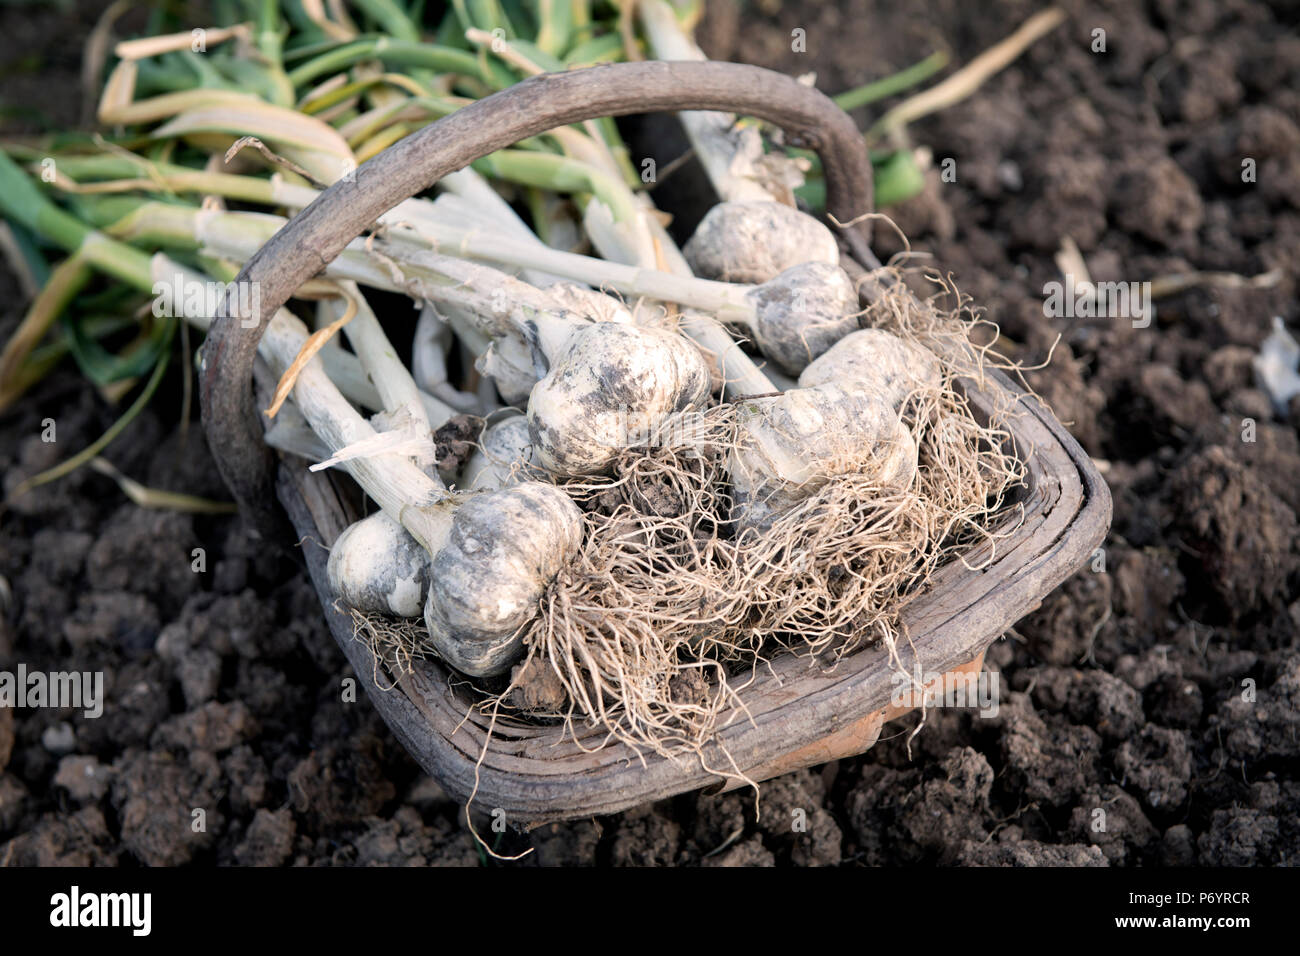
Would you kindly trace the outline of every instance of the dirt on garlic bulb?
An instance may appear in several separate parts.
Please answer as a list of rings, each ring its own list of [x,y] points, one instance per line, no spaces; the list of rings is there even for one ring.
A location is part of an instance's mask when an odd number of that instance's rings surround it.
[[[710,368],[697,347],[671,329],[602,321],[573,333],[547,374],[532,391],[528,405],[529,430],[539,465],[557,475],[575,476],[597,473],[607,468],[629,443],[629,436],[656,426],[669,415],[703,405],[711,392]]]
[[[424,617],[432,644],[449,664],[470,676],[485,677],[506,673],[522,655],[522,628],[538,611],[541,597],[560,570],[572,560],[582,543],[582,518],[580,510],[563,490],[550,484],[529,481],[497,491],[473,495],[455,510],[446,541],[433,558]]]
[[[422,613],[429,583],[430,556],[400,523],[381,511],[353,523],[338,538],[331,549],[327,571],[332,590],[344,604],[366,613],[378,613],[402,617],[416,617]]]
[[[834,236],[824,224],[793,207],[775,202],[747,200],[719,203],[711,208],[684,247],[683,253],[693,272],[700,277],[732,282],[763,283],[792,267],[811,262],[839,265],[839,251]]]
[[[858,329],[858,295],[849,276],[837,266],[822,262],[811,262],[795,266],[751,291],[748,298],[756,313],[750,332],[759,351],[785,373],[797,376],[813,361],[850,333]]]
[[[906,489],[917,472],[917,447],[911,433],[891,406],[870,392],[847,389],[831,382],[813,387],[794,389],[774,398],[747,400],[737,406],[739,417],[738,439],[728,458],[734,504],[733,515],[739,528],[764,530],[782,514],[818,490],[833,477],[853,473],[873,474],[881,488]]]
[[[891,407],[898,411],[911,393],[941,388],[944,374],[937,356],[923,346],[910,342],[882,329],[863,329],[847,335],[809,365],[798,378],[800,387],[811,387],[827,383],[834,383],[870,392],[879,396]]]
[[[544,305],[548,310],[540,326],[547,329],[592,322],[633,322],[633,314],[615,297],[572,283],[555,283],[534,297],[533,301],[514,304],[498,312],[478,310],[466,316],[467,320],[491,340],[488,347],[475,363],[478,372],[493,379],[505,404],[523,406],[536,382],[545,374],[547,361],[545,341],[539,336],[539,321],[528,316],[539,314],[538,307]]]

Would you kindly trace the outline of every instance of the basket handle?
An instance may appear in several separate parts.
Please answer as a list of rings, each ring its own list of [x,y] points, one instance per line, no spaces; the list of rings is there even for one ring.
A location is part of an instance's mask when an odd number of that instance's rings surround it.
[[[274,459],[262,436],[250,386],[257,345],[269,319],[305,281],[314,276],[388,210],[483,156],[556,127],[601,117],[663,111],[716,110],[755,116],[783,127],[792,143],[814,149],[821,158],[827,189],[827,213],[843,224],[872,211],[872,180],[868,152],[852,119],[823,94],[783,74],[753,66],[714,61],[680,62],[651,61],[603,65],[569,72],[538,75],[456,111],[393,145],[323,192],[275,234],[245,265],[210,327],[204,347],[200,389],[203,425],[220,473],[255,530],[283,525],[274,508]],[[851,251],[861,261],[871,261],[869,219],[842,231]],[[236,289],[255,282],[259,297],[238,297]],[[240,299],[257,303],[252,310],[240,312]]]

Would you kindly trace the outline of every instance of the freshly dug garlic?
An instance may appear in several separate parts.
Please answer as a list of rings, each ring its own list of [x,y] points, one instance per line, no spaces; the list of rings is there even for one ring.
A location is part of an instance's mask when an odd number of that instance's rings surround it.
[[[349,525],[333,544],[327,566],[328,577],[333,591],[343,603],[360,611],[406,617],[415,617],[421,614],[429,583],[430,563],[429,555],[401,524],[381,511]]]
[[[672,330],[633,323],[631,314],[618,300],[587,288],[559,285],[540,291],[483,266],[463,262],[448,271],[477,292],[472,307],[459,312],[475,333],[493,344],[480,361],[480,368],[493,373],[498,361],[503,374],[510,371],[512,385],[523,385],[529,364],[539,380],[528,397],[528,421],[537,464],[559,475],[591,474],[607,467],[627,444],[632,433],[655,430],[667,416],[704,403],[712,389],[708,364],[698,348]],[[505,295],[502,309],[496,309],[484,290],[495,284]]]
[[[582,513],[562,489],[542,482],[525,482],[506,489],[474,495],[455,509],[446,541],[433,558],[425,618],[432,643],[450,665],[471,676],[486,677],[505,673],[522,655],[522,628],[537,612],[540,598],[557,573],[572,560],[582,542]]]
[[[768,358],[789,374],[798,375],[809,363],[845,335],[856,329],[857,295],[852,280],[841,268],[826,262],[807,262],[790,268],[760,285],[723,282],[679,275],[543,248],[497,236],[486,237],[453,225],[432,225],[426,239],[457,245],[459,253],[526,268],[538,268],[592,285],[616,289],[625,295],[650,298],[713,313],[719,321],[743,326]],[[497,271],[461,262],[458,266],[445,265],[445,258],[393,248],[391,254],[414,269],[435,267],[440,275],[467,274],[472,268],[484,274]],[[519,301],[537,303],[538,290],[532,290]],[[505,289],[513,279],[498,273],[497,283]],[[463,285],[455,288],[463,298]],[[533,305],[541,311],[551,307]]]
[[[919,389],[936,388],[942,385],[942,369],[937,357],[923,346],[909,342],[885,330],[879,329],[863,329],[847,335],[809,365],[797,379],[800,387],[810,387],[832,382],[849,388],[862,389],[878,396],[891,407],[898,411],[908,396]]]
[[[917,449],[911,434],[892,407],[873,394],[831,383],[788,391],[777,397],[743,401],[738,407],[740,417],[736,444],[728,456],[734,506],[733,515],[740,528],[765,529],[790,508],[822,488],[832,477],[853,473],[872,473],[881,487],[900,489],[907,487],[916,473]]]
[[[345,466],[369,496],[404,528],[416,545],[408,554],[418,569],[421,552],[433,555],[424,612],[432,643],[450,663],[477,677],[502,673],[521,655],[523,625],[539,612],[544,592],[561,568],[573,560],[583,538],[582,514],[564,490],[552,485],[529,481],[504,490],[461,496],[449,494],[442,482],[404,454],[390,452],[378,455],[349,457]],[[304,417],[336,456],[343,450],[383,438],[332,385],[319,361],[303,366],[292,395]],[[392,415],[411,405],[402,393],[419,394],[407,371],[396,361],[377,321],[367,322],[368,310],[357,309],[367,340],[358,349],[370,375],[377,375],[386,410]],[[305,325],[283,308],[269,322],[261,343],[279,373],[293,364],[309,337]],[[348,554],[390,560],[393,554],[378,522],[352,529],[331,559],[340,574],[349,565]],[[408,613],[418,577],[399,568],[386,588],[381,581],[376,600],[361,596],[355,603],[384,607],[390,612]],[[335,580],[334,588],[343,598],[356,597],[348,583]]]
[[[602,292],[574,283],[557,283],[547,287],[546,291],[562,308],[568,312],[584,316],[596,321],[631,322],[636,320],[636,315],[620,299]]]
[[[581,513],[565,492],[554,486],[509,475],[509,462],[528,456],[527,422],[522,415],[515,415],[489,429],[482,442],[492,451],[493,459],[484,458],[475,480],[478,488],[494,488],[505,480],[511,485],[500,490],[486,490],[459,500],[449,498],[431,507],[438,515],[430,542],[433,557],[402,525],[381,512],[353,524],[335,541],[328,567],[332,589],[344,603],[364,612],[424,618],[434,647],[454,667],[472,676],[494,676],[507,670],[523,652],[520,628],[536,612],[542,594],[560,568],[571,560],[582,541]]]
[[[511,413],[485,427],[479,441],[479,445],[472,453],[461,474],[461,487],[470,490],[493,489],[507,487],[524,479],[526,473],[519,467],[532,464],[533,452],[527,417],[511,409]]]
[[[843,338],[858,328],[856,314],[858,307],[856,290],[847,274],[836,266],[821,262],[810,262],[787,269],[775,278],[755,287],[747,296],[754,310],[754,319],[748,326],[758,349],[784,372],[796,375]],[[719,318],[730,318],[724,313],[719,313]]]
[[[711,208],[684,247],[683,252],[693,272],[700,277],[735,282],[764,283],[791,267],[811,262],[820,262],[835,266],[839,264],[839,252],[833,233],[818,220],[790,206],[770,201],[734,201],[719,203]]]
[[[709,366],[695,345],[674,332],[663,328],[602,321],[577,330],[557,353],[549,371],[533,390],[527,407],[530,432],[539,465],[554,473],[564,475],[595,474],[610,465],[635,432],[653,429],[669,415],[704,403],[711,387]]]

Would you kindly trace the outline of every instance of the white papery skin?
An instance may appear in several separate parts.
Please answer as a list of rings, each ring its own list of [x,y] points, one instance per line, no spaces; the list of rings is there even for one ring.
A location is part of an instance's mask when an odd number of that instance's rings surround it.
[[[559,571],[571,561],[582,544],[582,513],[561,488],[540,482],[524,482],[509,488],[470,497],[456,510],[446,542],[434,557],[424,618],[433,644],[448,663],[470,676],[487,677],[505,673],[521,656],[523,626],[538,612],[541,595]]]
[[[346,605],[365,612],[376,612],[402,617],[415,617],[422,613],[429,580],[429,553],[396,521],[381,511],[349,526],[333,544],[328,564],[328,574],[332,589]]]
[[[616,322],[600,322],[576,331],[531,394],[528,406],[530,432],[539,465],[557,475],[575,476],[598,473],[608,467],[636,434],[656,428],[668,415],[704,404],[711,390],[708,363],[692,343],[671,330]]]
[[[851,279],[841,268],[824,262],[807,262],[785,270],[775,278],[753,289],[746,295],[756,315],[748,331],[761,352],[785,373],[795,376],[847,335],[858,329],[858,296]]]
[[[769,527],[781,514],[819,490],[834,476],[856,473],[873,474],[881,488],[904,490],[911,483],[918,467],[915,440],[894,409],[874,395],[828,383],[814,387],[790,390],[777,397],[744,401],[737,406],[740,418],[736,445],[727,458],[734,502],[733,517],[740,529]]]
[[[683,252],[694,273],[700,277],[732,282],[763,283],[794,266],[810,262],[822,262],[834,266],[839,264],[839,252],[833,233],[818,220],[792,207],[769,201],[735,201],[719,203],[711,208],[684,247]]]
[[[545,290],[565,309],[576,314],[585,316],[595,321],[633,322],[639,317],[619,299],[602,292],[573,283],[556,283]]]
[[[461,485],[466,491],[508,487],[519,482],[526,474],[526,467],[533,464],[534,456],[527,417],[511,409],[511,414],[487,426],[480,437],[479,446],[475,448],[461,473]]]
[[[582,513],[562,489],[542,482],[522,481],[504,489],[485,491],[445,505],[448,513],[447,532],[432,558],[399,524],[381,512],[353,524],[336,541],[330,555],[329,574],[333,590],[348,605],[365,612],[415,618],[423,612],[432,644],[448,663],[470,676],[483,677],[505,673],[523,653],[521,627],[538,612],[540,597],[558,572],[573,559],[582,541]]]
[[[810,387],[833,382],[845,387],[861,389],[878,396],[891,407],[898,411],[910,394],[941,387],[943,378],[941,365],[937,357],[923,346],[906,341],[883,329],[863,329],[846,336],[808,366],[798,378],[800,387]]]

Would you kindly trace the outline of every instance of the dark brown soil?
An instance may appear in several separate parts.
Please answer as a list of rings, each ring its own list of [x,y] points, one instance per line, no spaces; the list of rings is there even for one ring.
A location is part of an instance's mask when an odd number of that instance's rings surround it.
[[[1249,362],[1276,316],[1300,325],[1300,35],[1295,7],[1247,0],[1068,3],[1069,20],[966,102],[913,127],[914,141],[956,161],[956,183],[929,172],[926,193],[893,211],[904,232],[999,322],[1018,358],[1036,365],[1062,334],[1050,365],[1028,377],[1105,469],[1116,503],[1102,571],[1085,567],[989,651],[1003,691],[996,717],[939,709],[915,738],[904,719],[867,755],[771,781],[757,817],[749,795],[687,796],[611,818],[506,835],[502,848],[535,848],[524,865],[828,865],[869,864],[1066,865],[1275,865],[1300,857],[1300,434],[1300,402],[1279,417],[1256,386]],[[83,471],[17,501],[0,522],[0,571],[13,593],[0,614],[0,668],[103,670],[109,696],[101,719],[47,710],[0,711],[0,864],[476,864],[481,861],[458,808],[407,757],[366,702],[346,699],[347,667],[321,621],[316,595],[293,559],[254,544],[238,521],[136,510],[108,479]],[[717,3],[704,31],[710,54],[806,73],[831,92],[887,74],[945,45],[961,63],[998,41],[1039,6],[1020,2],[851,3],[784,3],[774,16]],[[1122,319],[1046,319],[1042,287],[1059,276],[1052,258],[1066,235],[1078,243],[1096,281],[1142,280],[1190,270],[1285,273],[1272,289],[1198,288],[1160,301],[1149,329]],[[59,17],[26,7],[3,9],[5,104],[36,103],[58,124],[77,121],[78,47],[93,14]],[[65,370],[0,420],[0,472],[6,489],[96,437],[115,415],[96,393]],[[179,376],[107,454],[126,473],[152,485],[220,497],[222,488],[197,427],[178,433]],[[18,297],[6,273],[0,336],[14,327]],[[39,98],[21,63],[43,56]],[[40,421],[57,419],[58,444],[41,443]],[[1106,29],[1108,53],[1090,52],[1093,28]],[[807,54],[789,52],[794,28],[806,30]],[[1241,182],[1241,159],[1256,160],[1257,183]],[[1255,419],[1255,442],[1242,441],[1244,418]],[[193,571],[193,549],[205,549],[206,570]],[[882,254],[898,248],[879,228]]]

